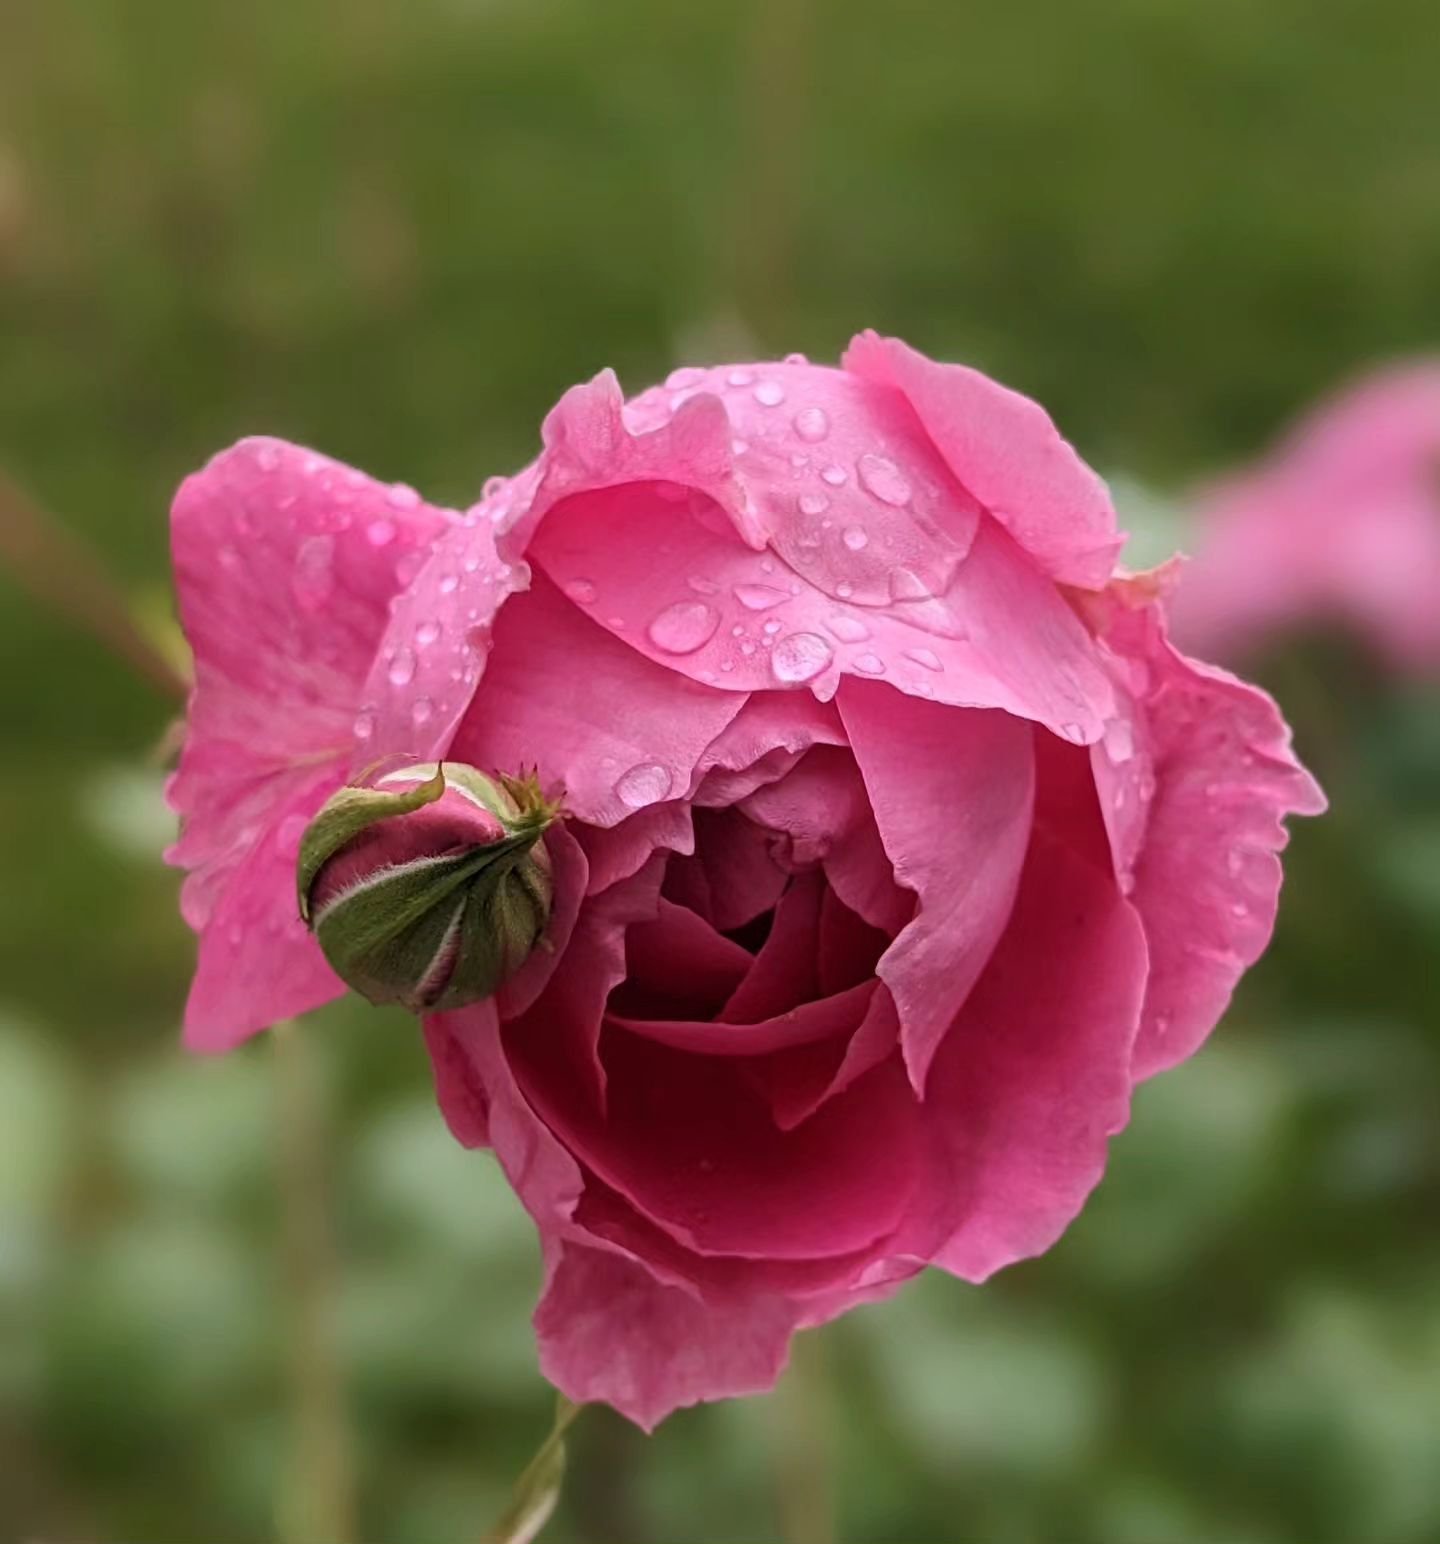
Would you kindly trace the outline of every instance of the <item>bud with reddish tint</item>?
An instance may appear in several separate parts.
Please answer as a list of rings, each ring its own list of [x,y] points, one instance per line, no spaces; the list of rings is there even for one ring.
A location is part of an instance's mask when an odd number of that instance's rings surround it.
[[[296,867],[300,910],[335,973],[373,1004],[398,1003],[416,1013],[452,1009],[489,996],[534,951],[549,921],[553,888],[548,857],[539,837],[559,815],[559,803],[545,799],[535,776],[493,778],[460,763],[411,765],[366,785],[341,788],[322,808],[304,834]]]

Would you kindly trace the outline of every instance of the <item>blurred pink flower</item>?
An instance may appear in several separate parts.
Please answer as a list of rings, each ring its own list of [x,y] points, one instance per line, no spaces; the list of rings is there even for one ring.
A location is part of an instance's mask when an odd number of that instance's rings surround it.
[[[627,404],[609,371],[567,393],[545,422],[540,458],[461,517],[276,441],[246,441],[183,486],[173,520],[181,608],[200,672],[173,801],[184,817],[185,913],[202,938],[185,1031],[191,1046],[216,1051],[342,990],[295,916],[292,864],[305,822],[347,774],[383,755],[509,771],[533,763],[572,816],[544,836],[556,888],[548,940],[491,999],[425,1022],[441,1106],[461,1142],[491,1146],[540,1230],[548,1275],[536,1321],[545,1373],[575,1400],[605,1400],[648,1427],[676,1406],[769,1387],[795,1330],[887,1294],[928,1263],[974,1281],[1053,1244],[1097,1181],[1135,1082],[1193,1053],[1271,934],[1287,812],[1322,808],[1270,698],[1166,643],[1160,577],[1114,577],[1119,538],[1107,492],[1034,403],[965,368],[933,363],[898,341],[862,334],[836,370],[793,361],[680,371]]]
[[[1280,634],[1319,623],[1354,630],[1397,670],[1431,672],[1440,669],[1440,360],[1381,371],[1316,410],[1258,465],[1217,486],[1201,503],[1195,553],[1173,613],[1176,636],[1188,647],[1236,660]]]

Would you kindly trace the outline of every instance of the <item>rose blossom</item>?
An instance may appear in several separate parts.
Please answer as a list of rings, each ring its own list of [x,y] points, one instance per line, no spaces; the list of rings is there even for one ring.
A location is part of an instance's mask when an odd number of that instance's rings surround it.
[[[1260,465],[1221,484],[1200,500],[1196,558],[1176,602],[1176,630],[1185,644],[1237,659],[1282,632],[1317,623],[1338,624],[1365,638],[1394,670],[1430,673],[1440,670],[1440,365],[1440,360],[1383,369],[1310,414]]]
[[[605,1400],[648,1427],[677,1406],[769,1387],[793,1331],[889,1293],[928,1263],[974,1281],[1053,1244],[1096,1183],[1136,1081],[1186,1058],[1204,1039],[1272,930],[1286,813],[1323,807],[1270,698],[1166,643],[1161,576],[1116,576],[1119,537],[1107,492],[1033,401],[867,332],[834,370],[793,362],[681,371],[627,404],[609,371],[567,393],[545,422],[541,457],[462,517],[281,442],[242,442],[184,484],[174,510],[180,608],[198,666],[187,741],[170,797],[183,816],[184,915],[202,935],[185,1036],[193,1048],[220,1051],[343,990],[295,913],[295,853],[320,804],[379,757],[537,772],[570,815],[542,838],[555,891],[547,938],[493,997],[425,1021],[441,1107],[462,1143],[491,1146],[541,1233],[547,1278],[536,1320],[544,1372],[574,1400]]]

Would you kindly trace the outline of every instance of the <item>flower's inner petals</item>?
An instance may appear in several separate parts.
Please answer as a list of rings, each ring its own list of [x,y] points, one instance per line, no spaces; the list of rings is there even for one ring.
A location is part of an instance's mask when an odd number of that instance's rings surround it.
[[[688,854],[694,851],[694,835],[691,809],[681,800],[669,800],[642,808],[610,828],[574,822],[574,835],[585,852],[588,864],[587,894],[597,894],[636,872],[657,849],[676,854]]]
[[[917,1091],[923,1089],[927,1069],[947,1030],[1003,931],[1012,906],[1030,833],[1034,786],[1034,759],[1030,725],[995,711],[956,714],[870,683],[848,682],[839,704],[873,805],[876,823],[900,883],[918,894],[920,910],[883,957],[877,969],[894,996],[900,1014],[906,1063]]]
[[[1091,748],[1069,743],[1038,727],[1034,731],[1036,782],[1034,827],[1102,871],[1115,868],[1109,833],[1101,812],[1091,757]]]
[[[631,1015],[613,1011],[607,1015],[607,1023],[651,1040],[693,1053],[722,1057],[751,1057],[823,1041],[837,1041],[843,1047],[861,1025],[876,987],[874,980],[867,980],[840,993],[801,1002],[797,1007],[769,1017],[736,1021],[707,1018],[674,1019]]]
[[[753,964],[718,1014],[730,1023],[754,1023],[791,1011],[819,995],[816,945],[825,885],[822,874],[813,870],[792,879],[775,910],[773,925]]]
[[[922,1111],[929,1150],[925,1184],[891,1252],[918,1254],[973,1282],[1053,1245],[1102,1174],[1107,1140],[1127,1119],[1131,1083],[1130,1061],[1146,974],[1146,945],[1135,913],[1120,895],[1109,873],[1038,833],[1028,855],[1010,926],[933,1061]]]
[[[650,1019],[705,1019],[717,1013],[748,974],[753,962],[750,954],[691,910],[662,898],[654,920],[633,925],[627,932],[625,943],[626,977],[610,997],[608,1012],[620,1017]]]
[[[482,767],[537,766],[545,787],[563,790],[567,810],[590,825],[612,826],[639,810],[668,800],[688,787],[698,759],[744,704],[736,694],[714,691],[657,666],[628,643],[592,623],[542,575],[530,591],[513,598],[498,619],[492,663],[457,734],[452,755]]]
[[[817,744],[845,745],[844,729],[834,704],[819,702],[810,695],[776,691],[755,692],[728,726],[706,751],[697,766],[694,798],[697,803],[724,807],[738,802],[761,786],[783,776],[806,750]]]
[[[665,892],[678,902],[689,906],[724,933],[735,933],[775,906],[789,877],[771,853],[776,838],[735,810],[696,810],[695,815],[696,847],[694,856],[672,858],[667,870]]]
[[[845,904],[828,884],[821,900],[818,934],[816,942],[818,985],[821,995],[828,995],[841,991],[871,977],[892,936],[872,926]]]
[[[603,1042],[611,1103],[605,1116],[577,1094],[565,1052],[553,1039],[509,1025],[504,1033],[508,1053],[528,1102],[579,1161],[680,1242],[700,1252],[777,1260],[839,1255],[862,1248],[894,1230],[916,1185],[916,1108],[902,1071],[893,1063],[877,1068],[791,1133],[780,1132],[767,1102],[743,1074],[744,1058],[687,1054],[612,1025]]]
[[[1106,486],[1059,434],[1046,412],[1036,403],[965,366],[933,362],[899,340],[865,332],[854,339],[844,358],[845,369],[866,381],[892,389],[907,402],[961,484],[1003,525],[1048,574],[1059,580],[1094,589],[1105,585],[1123,540]]]
[[[659,913],[664,854],[655,853],[635,876],[617,883],[582,907],[563,960],[533,1004],[523,1013],[508,1021],[507,1032],[513,1032],[517,1046],[542,1041],[557,1068],[562,1068],[572,1099],[599,1112],[605,1107],[605,1074],[598,1050],[601,1025],[608,997],[627,975],[626,939],[629,928],[653,921]]]
[[[799,868],[824,861],[837,843],[870,817],[864,786],[849,749],[819,745],[806,753],[786,776],[757,790],[739,806],[754,821],[785,837],[790,865]]]

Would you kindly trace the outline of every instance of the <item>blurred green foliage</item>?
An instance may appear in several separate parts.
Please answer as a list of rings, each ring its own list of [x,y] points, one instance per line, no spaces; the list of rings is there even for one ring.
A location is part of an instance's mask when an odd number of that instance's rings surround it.
[[[612,363],[635,388],[684,358],[803,349],[827,359],[863,324],[899,331],[932,353],[972,360],[1040,396],[1117,487],[1153,556],[1178,526],[1166,493],[1263,443],[1282,418],[1354,365],[1440,339],[1440,42],[1431,1],[1019,0],[1001,8],[793,0],[702,7],[669,0],[259,0],[244,8],[154,0],[0,4],[0,462],[105,555],[139,614],[165,612],[165,505],[180,477],[241,433],[274,431],[457,502],[533,454],[540,415],[566,385]],[[555,1540],[669,1544],[778,1537],[777,1488],[805,1483],[807,1450],[826,1452],[842,1539],[1057,1544],[1420,1544],[1440,1536],[1440,1175],[1434,951],[1440,907],[1440,700],[1377,678],[1343,641],[1312,640],[1264,663],[1337,807],[1296,836],[1280,937],[1213,1046],[1140,1094],[1105,1187],[1061,1246],[980,1291],[937,1277],[818,1336],[782,1397],[678,1415],[650,1442],[600,1411],[580,1423]],[[192,1062],[174,1044],[192,946],[175,914],[156,752],[172,710],[92,643],[0,579],[0,1536],[62,1540],[253,1541],[283,1533],[295,1450],[283,1125],[270,1046]],[[538,1274],[530,1231],[489,1160],[456,1148],[434,1112],[423,1053],[405,1020],[339,1005],[306,1029],[333,1189],[337,1314],[363,1539],[405,1544],[478,1536],[548,1419],[526,1321]]]

